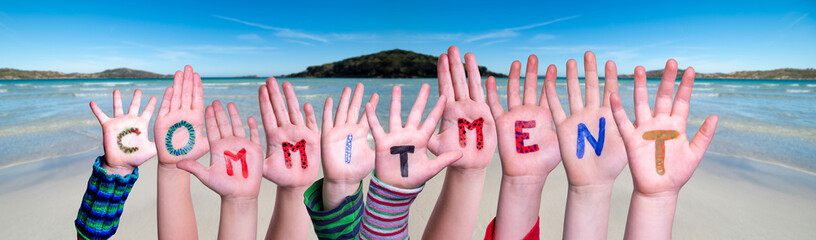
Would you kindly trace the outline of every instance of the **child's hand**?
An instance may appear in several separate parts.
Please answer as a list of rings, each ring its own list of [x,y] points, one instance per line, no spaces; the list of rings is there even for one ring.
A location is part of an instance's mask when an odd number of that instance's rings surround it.
[[[168,87],[164,94],[154,127],[154,132],[159,158],[160,166],[175,168],[178,161],[185,160],[196,160],[209,151],[209,143],[203,138],[204,126],[203,113],[204,109],[203,98],[203,88],[199,74],[194,72],[191,66],[187,65],[183,71],[176,71],[172,87]]]
[[[438,80],[440,97],[445,96],[448,100],[442,118],[442,122],[439,134],[432,137],[428,145],[432,153],[438,154],[454,151],[461,151],[463,155],[462,160],[454,162],[451,167],[461,169],[485,169],[493,157],[496,146],[496,127],[489,108],[486,103],[481,83],[481,78],[475,56],[471,53],[465,54],[465,60],[467,67],[467,76],[463,66],[458,48],[452,45],[448,50],[448,54],[442,54],[438,61]]]
[[[246,138],[240,115],[234,103],[229,103],[227,107],[229,112],[229,120],[220,101],[216,100],[206,108],[206,126],[210,149],[210,166],[206,167],[193,160],[185,160],[178,163],[178,168],[185,170],[195,175],[201,182],[224,198],[239,199],[257,199],[263,167],[263,154],[260,144],[259,134],[256,120],[252,117],[247,118],[250,129],[250,140]]]
[[[105,161],[102,167],[109,172],[125,176],[133,172],[134,169],[156,155],[156,149],[154,143],[149,141],[147,132],[149,123],[156,101],[156,97],[151,97],[141,116],[138,115],[141,101],[141,91],[137,88],[134,93],[128,113],[124,114],[121,98],[119,89],[113,92],[114,110],[114,118],[109,118],[97,105],[94,101],[90,101],[90,107],[100,123],[103,130],[103,144],[105,152]]]
[[[690,143],[687,138],[686,131],[688,113],[695,73],[692,67],[687,68],[683,76],[673,103],[671,97],[674,89],[677,64],[674,60],[669,60],[666,65],[663,78],[657,92],[654,112],[653,116],[649,105],[645,69],[639,65],[635,70],[635,83],[634,98],[636,121],[635,128],[629,120],[617,94],[612,95],[612,108],[616,122],[625,142],[631,171],[633,176],[635,193],[647,196],[655,196],[663,194],[676,195],[684,184],[688,181],[701,160],[715,132],[718,119],[716,115],[709,116],[705,121]]]
[[[504,112],[498,98],[495,78],[491,77],[487,79],[487,99],[496,122],[499,150],[504,176],[503,180],[519,181],[525,184],[543,184],[547,176],[558,164],[561,160],[556,136],[544,91],[542,91],[540,100],[536,104],[538,60],[534,54],[528,58],[523,101],[519,93],[519,83],[521,63],[515,60],[511,66],[507,90],[508,112]],[[555,67],[551,65],[548,69],[546,77],[547,81],[556,79]]]
[[[366,116],[371,128],[375,142],[376,152],[375,177],[388,184],[400,188],[409,189],[416,188],[422,185],[444,168],[463,156],[459,149],[443,153],[433,160],[428,159],[427,152],[428,141],[436,127],[446,102],[446,95],[441,96],[423,124],[421,120],[429,94],[429,85],[424,83],[403,128],[401,117],[401,90],[399,86],[393,87],[389,122],[389,133],[385,133],[376,116],[374,103],[367,103],[365,109]]]
[[[286,101],[282,97],[281,92],[275,79],[270,77],[259,89],[259,100],[263,124],[267,140],[267,155],[264,164],[264,177],[281,187],[286,188],[306,188],[315,181],[320,163],[320,137],[312,106],[308,103],[304,104],[303,109],[306,116],[305,120],[299,108],[299,104],[291,83],[285,81],[282,86]]]
[[[332,122],[332,114],[333,98],[327,98],[323,110],[323,117],[321,143],[322,162],[325,179],[324,184],[332,185],[322,188],[325,196],[327,191],[339,191],[339,194],[328,194],[337,196],[336,200],[342,200],[346,196],[354,193],[359,186],[361,180],[365,178],[374,168],[374,150],[369,147],[367,138],[369,130],[369,125],[365,115],[358,117],[364,93],[364,85],[358,82],[352,98],[350,87],[344,87],[335,118]],[[378,96],[375,92],[369,101],[375,108],[378,102]]]
[[[575,187],[590,187],[597,186],[610,189],[615,180],[627,163],[625,150],[621,136],[615,124],[609,102],[609,95],[618,92],[617,73],[614,62],[608,61],[605,67],[605,84],[602,102],[599,98],[599,84],[594,53],[588,51],[584,55],[586,107],[582,101],[576,61],[571,59],[567,63],[567,84],[569,100],[570,116],[566,117],[556,93],[556,77],[548,78],[545,82],[546,95],[549,101],[552,117],[555,122],[562,157],[570,186]],[[555,75],[555,67],[552,74]]]

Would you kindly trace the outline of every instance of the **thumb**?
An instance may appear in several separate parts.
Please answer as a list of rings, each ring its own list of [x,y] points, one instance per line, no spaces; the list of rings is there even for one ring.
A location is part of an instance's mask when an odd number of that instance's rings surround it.
[[[202,182],[207,182],[209,175],[208,169],[199,163],[195,161],[191,160],[182,160],[176,164],[178,168],[186,171],[194,175]]]
[[[427,145],[430,152],[436,155],[439,155],[440,147],[440,141],[441,139],[440,134],[432,134],[429,140]]]
[[[434,173],[434,175],[438,174],[441,170],[455,162],[459,160],[463,156],[462,152],[458,150],[453,150],[455,151],[450,151],[443,154],[437,156],[435,159],[431,160],[429,166]]]

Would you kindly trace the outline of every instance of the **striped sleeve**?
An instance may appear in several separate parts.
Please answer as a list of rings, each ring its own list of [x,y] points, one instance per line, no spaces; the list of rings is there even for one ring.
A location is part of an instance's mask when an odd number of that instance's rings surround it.
[[[80,236],[86,239],[108,239],[117,231],[120,217],[122,213],[124,204],[132,188],[138,177],[138,168],[134,169],[134,172],[123,177],[117,174],[108,174],[101,165],[104,155],[97,158],[93,166],[93,170],[75,222],[75,226],[77,231]]]
[[[314,227],[315,232],[319,239],[355,239],[359,233],[363,214],[362,183],[353,195],[347,196],[339,206],[329,210],[325,210],[322,199],[322,188],[324,179],[320,179],[307,189],[304,195],[304,201]]]
[[[424,186],[412,189],[401,189],[387,184],[372,176],[369,189],[363,222],[363,226],[360,236],[361,239],[409,239],[407,230],[409,209],[411,204],[416,197],[422,190]]]

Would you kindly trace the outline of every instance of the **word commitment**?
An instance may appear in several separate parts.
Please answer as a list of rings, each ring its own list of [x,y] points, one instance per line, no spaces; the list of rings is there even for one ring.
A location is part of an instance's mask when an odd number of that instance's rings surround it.
[[[578,128],[576,154],[579,159],[583,159],[585,147],[584,138],[593,147],[597,156],[600,156],[603,148],[605,136],[605,118],[601,117],[599,120],[599,128],[598,139],[596,140],[592,135],[584,123],[579,123]]]
[[[411,145],[406,145],[408,146],[394,146],[390,148],[390,153],[393,154],[399,154],[400,158],[400,162],[401,174],[402,177],[408,177],[408,153],[414,153],[414,151],[415,147]]]
[[[665,141],[674,139],[678,137],[679,133],[675,130],[654,130],[648,131],[643,133],[642,138],[645,140],[655,140],[655,150],[656,172],[660,175],[664,175],[665,171],[664,163],[665,153]]]
[[[137,128],[130,128],[120,132],[117,136],[117,144],[120,150],[127,154],[129,154],[137,151],[140,149],[137,147],[132,147],[124,146],[122,143],[122,139],[124,136],[132,133],[137,135],[137,136],[141,134],[140,130]]]
[[[182,121],[176,123],[169,128],[165,138],[165,143],[167,151],[174,156],[178,156],[185,155],[190,152],[195,144],[195,131],[192,125],[188,122],[184,120],[180,120]],[[178,128],[183,127],[187,129],[189,136],[187,144],[183,147],[179,149],[174,149],[172,142],[173,135]]]
[[[530,121],[515,121],[515,143],[517,153],[529,153],[539,151],[538,144],[534,144],[529,146],[524,146],[524,140],[529,139],[529,133],[522,132],[524,128],[534,128],[536,125],[535,120]]]
[[[353,136],[352,134],[349,134],[346,139],[345,152],[345,162],[346,164],[350,164],[351,160],[352,140]]]
[[[471,122],[470,122],[464,118],[458,118],[459,142],[461,148],[466,147],[467,141],[466,130],[476,130],[477,137],[476,140],[476,148],[480,150],[483,148],[483,128],[484,118],[479,118]]]
[[[305,140],[300,140],[294,145],[288,142],[282,142],[282,146],[284,153],[285,162],[287,169],[292,167],[291,155],[291,151],[300,151],[301,167],[305,170],[308,166],[308,162],[306,153],[305,148]]]
[[[248,176],[248,167],[246,161],[246,151],[243,147],[236,155],[228,150],[224,151],[224,155],[226,164],[226,171],[229,176],[233,176],[233,172],[232,161],[239,161],[241,165],[242,172],[242,176],[246,179]]]

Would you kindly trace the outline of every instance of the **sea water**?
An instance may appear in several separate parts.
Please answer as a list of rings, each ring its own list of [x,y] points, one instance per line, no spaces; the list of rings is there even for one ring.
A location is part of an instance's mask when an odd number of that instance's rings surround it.
[[[143,92],[142,110],[151,95],[159,98],[148,133],[152,139],[152,124],[165,88],[173,84],[171,79],[73,79],[69,80],[0,80],[0,170],[43,160],[58,161],[80,155],[98,156],[103,154],[101,128],[88,106],[89,101],[96,101],[106,114],[112,117],[112,90],[119,89],[122,93],[124,108],[128,109],[133,91],[140,88]],[[706,155],[730,156],[750,161],[759,161],[776,164],[811,173],[816,173],[816,107],[816,81],[748,80],[723,80],[697,79],[693,91],[687,134],[692,137],[706,117],[712,113],[720,116],[717,132]],[[323,105],[326,97],[332,97],[336,108],[343,88],[359,82],[365,84],[365,102],[375,92],[381,96],[377,111],[381,122],[387,122],[392,86],[402,86],[403,119],[405,119],[423,83],[430,83],[432,95],[425,112],[426,117],[438,97],[436,79],[320,79],[299,78],[295,79],[278,79],[279,83],[286,81],[292,82],[300,104],[310,103],[315,109],[317,123],[321,122]],[[203,80],[205,105],[216,99],[236,103],[245,124],[247,117],[252,116],[259,120],[258,89],[265,81],[261,78],[211,78]],[[633,121],[633,80],[621,79],[619,83],[621,99]],[[568,111],[565,80],[559,78],[557,86],[561,102]],[[506,101],[506,79],[498,79],[499,97],[504,105]],[[652,107],[659,79],[650,79],[648,85]],[[544,82],[540,78],[538,91]]]

